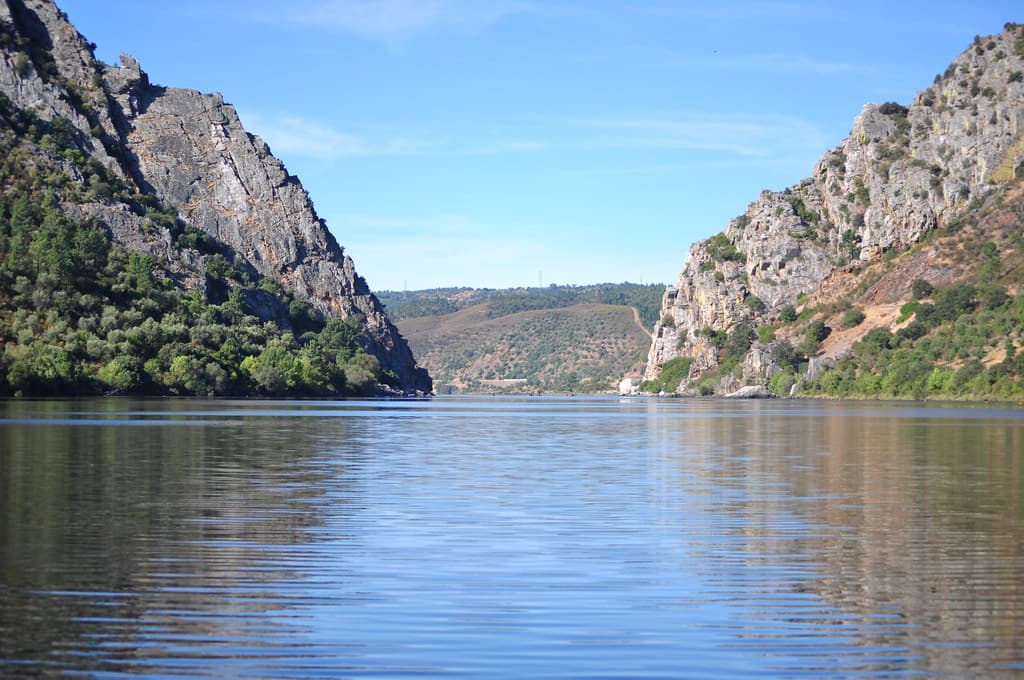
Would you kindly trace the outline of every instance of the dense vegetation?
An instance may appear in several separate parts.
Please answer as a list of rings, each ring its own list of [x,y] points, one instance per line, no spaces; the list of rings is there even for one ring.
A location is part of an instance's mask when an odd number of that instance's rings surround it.
[[[892,324],[867,328],[838,363],[815,380],[801,385],[801,394],[833,397],[981,400],[1024,400],[1024,238],[1020,230],[1024,219],[1024,186],[1012,185],[992,195],[992,201],[973,201],[959,218],[926,236],[923,242],[887,262],[876,263],[877,276],[864,278],[864,283],[901,277],[905,261],[922,260],[927,252],[959,254],[945,264],[947,275],[941,284],[918,278],[903,284],[909,293]],[[852,320],[847,315],[834,314],[833,323]]]
[[[936,291],[933,300],[905,305],[904,309],[911,321],[894,332],[886,328],[874,328],[854,345],[849,355],[804,389],[807,394],[839,397],[965,399],[1018,399],[1024,397],[1024,352],[1019,351],[1024,339],[1024,296],[1011,296],[1003,286],[964,283]]]
[[[737,324],[727,332],[704,327],[699,332],[717,352],[718,365],[713,369],[702,373],[693,388],[698,394],[705,395],[713,394],[718,383],[725,377],[738,373],[741,361],[759,335],[748,321]],[[642,382],[639,390],[647,393],[676,392],[682,381],[687,378],[693,361],[692,357],[677,357],[666,362],[655,379]],[[776,347],[784,353],[783,363],[796,365],[797,358],[791,344],[779,342]],[[763,342],[769,342],[775,338],[763,337]],[[757,330],[770,329],[766,326]]]
[[[658,377],[653,380],[643,381],[639,387],[642,392],[657,394],[664,392],[674,392],[682,381],[687,378],[693,361],[693,357],[676,357],[668,361],[663,365]]]
[[[1024,236],[1019,232],[1024,213],[1024,188],[1013,188],[992,198],[909,249],[867,265],[853,284],[842,291],[846,296],[809,305],[804,297],[782,308],[777,319],[755,327],[741,322],[727,332],[707,328],[698,332],[717,350],[718,365],[684,386],[686,393],[715,394],[724,378],[734,382],[741,377],[741,359],[754,342],[776,368],[767,381],[770,392],[787,397],[795,384],[799,395],[850,398],[992,400],[1024,400],[1024,266]],[[883,321],[871,320],[863,308],[850,300],[881,287],[895,286],[905,293],[887,306],[900,313]],[[935,264],[936,253],[961,252],[961,257],[944,265],[941,286],[922,279],[900,280],[911,262]],[[641,389],[648,392],[675,391],[687,376],[689,360],[668,361],[657,379],[645,382]],[[834,333],[847,336],[831,344],[831,352],[842,358],[808,380],[809,361],[829,345]]]
[[[199,395],[342,395],[375,393],[379,381],[398,383],[395,375],[382,372],[378,360],[360,350],[359,324],[324,318],[304,302],[293,299],[271,280],[259,281],[202,232],[186,226],[150,196],[134,192],[83,151],[79,134],[63,118],[48,122],[11,106],[8,99],[0,99],[0,395],[50,395],[131,393]],[[147,220],[154,230],[166,229],[176,247],[203,257],[206,270],[205,292],[185,289],[155,257],[128,252],[114,245],[105,229],[94,220],[76,221],[67,216],[66,206],[84,202],[119,204]],[[255,298],[283,311],[277,321],[260,321],[248,304]]]
[[[530,310],[494,317],[488,311],[489,302],[482,302],[455,313],[438,317],[407,318],[398,321],[398,326],[422,365],[430,371],[438,391],[506,392],[605,392],[613,390],[624,374],[641,371],[650,342],[649,337],[636,323],[633,310],[622,306],[587,304],[555,309]]]
[[[875,327],[865,333],[837,363],[812,381],[801,380],[809,361],[832,330],[823,319],[833,315],[840,328],[854,328],[864,321],[864,314],[859,308],[810,308],[804,315],[789,317],[781,327],[761,326],[756,334],[780,370],[769,377],[768,388],[777,396],[789,396],[791,387],[798,383],[800,395],[848,398],[979,400],[1020,400],[1024,395],[1024,295],[1012,296],[1003,285],[962,283],[936,290],[924,280],[914,282],[914,289],[922,299],[904,303],[895,327]],[[753,337],[750,327],[742,323],[729,333],[706,331],[719,350],[719,366],[702,374],[691,389],[700,394],[711,394],[722,377],[738,374],[739,360],[752,343]],[[646,392],[675,391],[688,372],[692,359],[682,357],[666,362],[657,380],[643,382],[641,389]],[[785,332],[789,337],[776,339],[775,332]],[[821,313],[824,318],[808,318]]]
[[[387,308],[390,317],[394,320],[449,314],[483,302],[488,302],[487,313],[491,319],[524,311],[565,308],[580,304],[599,304],[618,305],[636,308],[644,325],[651,329],[659,317],[662,297],[665,289],[662,284],[604,283],[600,284],[577,286],[551,285],[546,287],[507,289],[501,290],[487,289],[453,288],[403,292],[385,291],[378,293],[378,297]]]
[[[976,208],[908,250],[866,265],[855,285],[843,289],[844,297],[809,305],[805,298],[782,308],[778,320],[754,327],[742,322],[728,332],[705,329],[698,331],[717,349],[719,366],[704,372],[685,390],[699,394],[713,394],[723,378],[739,379],[741,358],[755,341],[778,369],[767,381],[770,392],[787,397],[795,384],[801,396],[856,398],[965,400],[1024,400],[1024,293],[1024,237],[1019,230],[1024,216],[1024,188],[1017,187]],[[907,293],[888,305],[900,314],[884,321],[871,320],[862,307],[850,302],[859,294],[893,284]],[[935,253],[958,252],[961,256],[945,265],[942,286],[922,279],[898,282],[911,261],[935,263]],[[676,359],[665,364],[658,379],[642,384],[647,392],[675,391],[688,372],[689,362]],[[810,380],[806,379],[810,359],[818,355],[834,335],[845,333],[853,337],[831,347],[842,358]]]
[[[98,128],[84,134],[63,118],[46,121],[0,97],[0,343],[0,395],[95,394],[135,393],[160,394],[329,396],[374,393],[381,382],[397,386],[397,378],[361,349],[360,320],[326,319],[272,281],[262,278],[244,261],[200,230],[181,222],[174,209],[135,189],[93,156],[88,148],[102,145],[116,160],[121,149]],[[500,291],[459,289],[382,295],[394,318],[430,318],[485,302],[486,320],[497,320],[532,311],[542,316],[517,319],[496,342],[507,349],[507,362],[478,341],[468,352],[488,356],[488,365],[467,376],[469,383],[491,390],[487,383],[511,375],[528,375],[530,389],[559,390],[607,389],[646,352],[646,338],[627,308],[595,310],[597,303],[633,306],[643,321],[653,326],[664,289],[661,285],[603,284]],[[144,240],[169,242],[174,258],[202,263],[200,271],[118,248],[101,222],[69,218],[82,205],[115,206],[141,219]],[[453,356],[466,348],[456,341]]]
[[[602,392],[613,390],[624,374],[640,371],[650,340],[635,318],[649,328],[657,321],[665,286],[658,284],[607,283],[581,286],[556,286],[498,290],[490,289],[454,288],[404,292],[384,291],[377,295],[422,364],[432,374],[439,391]]]
[[[153,256],[130,254],[112,245],[103,230],[93,222],[76,223],[64,216],[53,202],[38,207],[23,194],[12,200],[0,199],[0,337],[5,345],[0,360],[0,393],[32,395],[86,393],[110,393],[320,395],[373,394],[381,374],[378,359],[360,351],[357,326],[332,318],[322,319],[305,302],[290,300],[291,328],[259,320],[249,309],[242,287],[233,287],[222,304],[209,304],[199,290],[185,291],[161,272]],[[269,280],[261,290],[270,295],[284,296]]]

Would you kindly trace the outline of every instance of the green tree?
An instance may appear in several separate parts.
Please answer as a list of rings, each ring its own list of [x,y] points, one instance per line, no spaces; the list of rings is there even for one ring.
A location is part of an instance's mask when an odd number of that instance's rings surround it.
[[[74,273],[79,279],[76,284],[80,287],[91,287],[91,282],[107,265],[109,256],[110,242],[108,235],[95,221],[91,220],[73,226],[72,249],[75,262],[73,268]]]
[[[861,246],[862,237],[852,229],[846,229],[842,234],[839,246],[840,251],[848,260],[855,260],[859,258]]]
[[[738,250],[733,242],[723,233],[720,233],[705,242],[708,255],[714,260],[719,261],[732,261],[743,263],[746,261],[746,255]]]
[[[770,355],[774,363],[780,367],[785,368],[794,368],[797,363],[797,356],[796,351],[792,344],[787,340],[780,340],[772,344],[770,351]]]
[[[10,238],[8,250],[7,264],[9,269],[15,272],[23,273],[29,271],[25,266],[28,260],[29,250],[39,219],[37,212],[27,195],[21,194],[13,203],[9,222],[10,228]]]
[[[741,322],[733,327],[728,333],[720,351],[721,359],[723,363],[731,359],[735,359],[742,358],[750,348],[756,335],[750,323],[746,322]]]
[[[831,329],[825,325],[822,320],[813,320],[805,329],[800,343],[797,348],[797,351],[804,356],[812,356],[817,352],[821,342],[830,335]]]
[[[323,328],[324,322],[322,317],[309,302],[295,299],[289,304],[289,318],[296,335],[300,336],[306,332],[318,332]]]
[[[71,354],[63,348],[42,341],[36,340],[20,351],[16,350],[9,356],[11,367],[8,374],[8,382],[13,390],[39,394],[55,394],[65,391],[74,392],[80,378],[80,366]]]
[[[928,297],[933,293],[934,288],[930,282],[919,278],[912,281],[911,288],[912,294],[915,300],[919,300]]]
[[[784,397],[789,396],[792,388],[796,381],[795,373],[790,369],[775,372],[769,379],[768,388],[775,395]]]
[[[976,272],[979,285],[983,286],[993,284],[1002,273],[1002,264],[998,247],[993,241],[989,240],[984,242],[981,247],[979,261]]]
[[[693,361],[693,357],[676,357],[665,362],[660,371],[657,379],[642,382],[640,386],[641,391],[650,393],[675,392],[683,380],[687,379]]]
[[[131,253],[128,257],[127,265],[124,271],[124,278],[127,285],[136,292],[145,294],[151,291],[154,285],[154,272],[156,268],[156,260],[152,255],[135,253]]]
[[[346,383],[354,394],[361,396],[373,396],[376,392],[381,370],[380,364],[375,356],[360,352],[354,355],[343,367]]]
[[[953,321],[963,314],[971,312],[976,308],[976,288],[970,284],[960,284],[935,292],[935,311],[939,319],[945,321]]]
[[[137,358],[120,356],[112,359],[106,364],[101,367],[97,373],[97,378],[107,392],[120,393],[133,391],[140,387],[142,382],[142,368]]]
[[[302,368],[293,344],[283,339],[275,339],[268,343],[258,356],[246,358],[241,365],[241,370],[249,376],[260,392],[269,395],[282,395],[290,391],[298,391],[303,385]]]
[[[910,344],[927,334],[928,328],[917,319],[895,333],[895,344],[906,345]]]
[[[1010,303],[1011,299],[1005,287],[992,284],[980,286],[977,293],[978,301],[982,309],[991,311],[1000,309]]]

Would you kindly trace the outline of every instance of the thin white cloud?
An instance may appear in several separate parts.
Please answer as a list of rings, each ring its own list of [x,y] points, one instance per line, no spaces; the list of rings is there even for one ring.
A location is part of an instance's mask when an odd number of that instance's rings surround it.
[[[533,3],[520,0],[318,0],[314,2],[298,3],[284,13],[286,20],[298,25],[347,33],[393,45],[402,43],[416,36],[446,32],[477,33],[511,16],[537,10]]]
[[[821,76],[830,76],[856,73],[865,74],[877,72],[877,67],[870,65],[861,65],[817,59],[800,54],[778,53],[760,53],[762,54],[739,55],[732,57],[723,57],[717,65],[723,68],[777,72],[804,73]],[[714,60],[708,60],[708,65],[715,66]]]
[[[503,136],[488,138],[486,133],[469,130],[458,136],[449,129],[431,131],[419,137],[398,130],[370,135],[345,131],[319,121],[290,114],[267,115],[247,114],[243,116],[247,128],[264,139],[275,153],[330,161],[353,157],[394,156],[470,157],[554,153],[569,155],[598,152],[689,151],[723,155],[729,158],[764,159],[791,157],[794,150],[809,149],[824,150],[829,141],[821,130],[808,121],[789,116],[685,112],[672,114],[634,115],[612,115],[582,119],[550,119],[542,136],[535,124],[523,123],[522,136],[505,129]]]
[[[598,133],[590,138],[588,145],[595,148],[708,151],[748,157],[769,157],[795,145],[802,147],[809,145],[820,146],[824,143],[824,134],[808,121],[785,116],[687,113],[672,116],[603,118],[586,120],[580,122]]]
[[[427,155],[446,156],[475,156],[530,153],[545,151],[552,147],[547,141],[526,137],[516,137],[489,139],[473,139],[474,135],[467,133],[466,137],[453,140],[439,135],[428,139],[399,134],[374,137],[343,131],[322,122],[292,114],[274,114],[247,113],[242,116],[248,129],[263,138],[275,153],[296,155],[323,160],[336,160],[349,157]]]
[[[422,234],[462,236],[475,231],[480,225],[465,216],[454,214],[414,217],[402,217],[360,214],[341,214],[334,219],[334,226],[359,233],[378,233],[382,232]]]
[[[403,286],[409,272],[419,271],[425,263],[430,262],[429,279],[440,285],[502,286],[531,285],[546,253],[537,239],[528,237],[527,233],[536,231],[537,226],[507,223],[493,224],[458,215],[438,215],[418,217],[404,217],[361,215],[340,215],[330,221],[334,233],[344,236],[345,249],[355,260],[357,267],[373,288],[400,288],[395,272],[403,272]],[[413,288],[423,285],[414,281],[407,281]]]
[[[275,153],[292,154],[324,160],[334,160],[347,157],[422,154],[436,145],[432,142],[402,137],[393,137],[385,139],[369,139],[364,136],[345,132],[320,122],[299,116],[287,114],[270,116],[253,113],[243,115],[247,129],[263,138]]]
[[[639,69],[697,72],[717,71],[780,74],[801,74],[825,77],[853,74],[871,75],[879,72],[879,66],[870,64],[857,64],[820,59],[804,54],[783,52],[730,54],[724,50],[701,53],[685,52],[669,48],[645,46],[609,48],[573,54],[576,60],[585,64],[629,64]]]
[[[637,3],[630,8],[639,13],[664,18],[709,20],[727,22],[731,25],[741,22],[762,21],[766,18],[788,17],[794,19],[812,19],[816,21],[827,21],[840,25],[856,17],[856,13],[851,11],[841,4],[813,2],[767,2],[763,0],[737,0],[705,2],[680,2],[671,0],[667,2],[659,1]]]
[[[506,139],[486,142],[476,145],[463,147],[456,150],[456,155],[466,156],[540,152],[552,149],[551,144],[543,141],[532,139]]]
[[[680,175],[686,173],[717,173],[725,171],[749,170],[753,168],[762,168],[768,171],[777,170],[781,167],[792,166],[799,170],[805,170],[810,161],[801,156],[780,159],[776,157],[754,158],[748,157],[733,156],[726,158],[719,158],[711,160],[697,160],[689,162],[648,163],[624,164],[597,164],[584,167],[553,171],[553,176],[631,176],[654,175]]]
[[[480,220],[460,215],[442,215],[417,218],[364,215],[343,215],[329,221],[355,262],[357,268],[374,290],[426,287],[417,275],[429,279],[431,286],[509,287],[547,285],[551,283],[592,283],[609,280],[637,280],[649,271],[649,262],[640,258],[629,259],[596,243],[586,245],[572,235],[593,232],[578,225],[524,223]],[[550,236],[562,234],[565,244],[553,247]],[[677,267],[674,261],[666,268],[666,276]],[[543,233],[549,236],[544,242],[535,235]],[[424,263],[429,263],[429,271],[424,271]]]

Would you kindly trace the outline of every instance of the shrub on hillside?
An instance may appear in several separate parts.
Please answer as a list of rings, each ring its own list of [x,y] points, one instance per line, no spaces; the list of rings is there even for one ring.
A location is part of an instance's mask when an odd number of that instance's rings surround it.
[[[820,344],[831,332],[831,328],[825,325],[822,320],[814,320],[806,327],[797,350],[801,355],[809,357],[815,354],[818,350]]]
[[[742,263],[746,261],[746,255],[738,250],[725,234],[720,233],[710,239],[707,243],[707,252],[712,259],[719,261],[733,261]]]
[[[675,392],[678,387],[688,376],[693,361],[693,357],[676,357],[666,362],[662,367],[657,379],[642,382],[640,386],[641,391],[648,393]]]
[[[851,308],[844,313],[841,322],[841,328],[846,329],[855,327],[861,324],[866,319],[864,312],[858,308]]]
[[[923,279],[918,278],[913,281],[911,285],[912,294],[915,300],[919,300],[928,297],[933,293],[934,289],[931,283]]]

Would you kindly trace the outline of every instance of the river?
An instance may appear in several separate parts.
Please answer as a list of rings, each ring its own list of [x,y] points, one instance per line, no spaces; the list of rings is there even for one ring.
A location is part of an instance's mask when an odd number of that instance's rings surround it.
[[[165,677],[534,677],[567,678],[1014,677],[1024,675],[1024,410],[970,405],[535,397],[454,397],[417,401],[303,401],[101,400],[0,402],[0,677]]]

